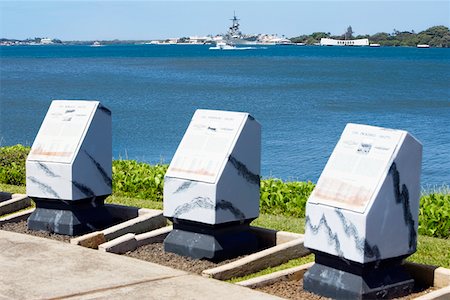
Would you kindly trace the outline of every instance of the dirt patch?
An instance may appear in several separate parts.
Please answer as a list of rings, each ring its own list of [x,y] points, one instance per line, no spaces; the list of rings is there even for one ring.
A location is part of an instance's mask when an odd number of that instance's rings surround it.
[[[329,299],[331,298],[324,297],[311,293],[307,291],[303,290],[303,280],[294,280],[292,281],[280,281],[266,286],[255,288],[257,290],[284,298],[298,300],[298,299],[315,300],[320,300]],[[394,299],[407,300],[414,299],[420,296],[427,294],[437,289],[431,287],[427,288],[421,287],[415,287],[413,293],[409,295],[404,297],[396,298]]]
[[[124,254],[124,255],[135,258],[170,267],[189,272],[199,274],[204,270],[220,266],[234,261],[245,256],[242,256],[215,263],[204,259],[200,260],[182,256],[172,253],[164,251],[163,245],[162,241],[157,243],[155,243],[142,246],[135,250]]]
[[[10,231],[18,233],[26,234],[34,236],[46,238],[54,240],[66,242],[70,242],[70,239],[74,237],[70,236],[62,235],[59,234],[51,233],[44,231],[39,231],[29,230],[27,226],[27,223],[24,219],[23,221],[0,224],[0,230]]]

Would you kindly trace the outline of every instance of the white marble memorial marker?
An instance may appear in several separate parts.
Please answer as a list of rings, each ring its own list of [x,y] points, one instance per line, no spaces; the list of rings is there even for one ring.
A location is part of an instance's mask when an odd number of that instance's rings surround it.
[[[36,201],[37,208],[28,221],[29,228],[37,230],[48,230],[60,233],[72,235],[90,225],[81,224],[87,222],[87,211],[92,215],[97,213],[100,220],[100,208],[94,208],[103,205],[103,201],[112,191],[112,138],[111,111],[96,101],[62,100],[53,100],[34,142],[26,162],[26,183],[27,195]]]
[[[96,101],[54,100],[51,104],[34,142],[26,162],[26,177],[27,195],[31,197],[66,200],[72,201],[88,197],[106,195],[111,194],[112,158],[111,112]]]
[[[259,214],[259,207],[260,141],[261,130],[259,123],[247,113],[210,110],[197,110],[174,156],[165,176],[164,195],[164,215],[168,217],[188,220],[210,224],[215,224],[256,218]]]
[[[348,261],[364,264],[405,257],[416,252],[422,152],[422,145],[406,131],[354,124],[347,124],[314,189],[307,202],[306,211],[305,246],[319,255],[324,253]]]
[[[164,194],[164,216],[174,220],[177,225],[186,222],[195,222],[198,226],[202,224],[211,225],[238,223],[248,223],[259,216],[259,197],[261,141],[261,128],[259,123],[247,113],[211,110],[197,110],[193,117],[165,175]]]

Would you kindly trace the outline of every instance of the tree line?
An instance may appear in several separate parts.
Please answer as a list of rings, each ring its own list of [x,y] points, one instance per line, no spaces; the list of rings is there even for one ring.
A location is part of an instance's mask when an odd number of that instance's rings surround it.
[[[313,45],[320,42],[320,38],[345,39],[362,39],[366,38],[369,39],[370,43],[376,43],[382,46],[409,46],[414,47],[420,44],[426,44],[435,47],[450,48],[450,31],[448,27],[444,26],[434,26],[417,33],[413,31],[399,31],[395,29],[390,33],[381,32],[373,35],[360,35],[354,36],[351,26],[349,26],[344,34],[335,36],[332,35],[328,32],[315,32],[309,35],[302,35],[289,39],[293,42],[298,43],[304,43],[309,45]]]

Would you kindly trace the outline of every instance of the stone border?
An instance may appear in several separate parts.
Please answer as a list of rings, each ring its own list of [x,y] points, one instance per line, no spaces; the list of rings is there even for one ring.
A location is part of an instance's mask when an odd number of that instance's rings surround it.
[[[114,245],[124,243],[131,239],[131,235],[147,232],[167,225],[167,220],[162,214],[161,210],[131,207],[111,204],[107,204],[106,206],[109,212],[115,217],[128,220],[100,231],[93,232],[71,239],[69,243],[95,249],[98,249],[100,245],[110,242],[106,247],[112,247],[110,252],[114,252],[114,249],[120,249],[120,246],[115,247]]]
[[[227,280],[236,277],[241,277],[258,271],[270,267],[277,266],[292,259],[302,257],[311,253],[303,246],[304,240],[303,236],[294,239],[255,253],[225,265],[203,271],[201,276],[222,280]]]
[[[28,207],[31,206],[31,200],[27,195],[23,194],[12,194],[10,200],[7,200],[0,202],[0,216],[12,213],[17,211]]]
[[[98,245],[98,251],[117,253],[115,254],[122,254],[136,249],[141,246],[157,242],[162,242],[167,234],[172,230],[173,226],[166,226],[161,228],[151,231],[140,234],[136,234],[128,233],[122,236],[116,238],[110,241]]]
[[[0,225],[3,224],[11,222],[19,222],[27,219],[35,209],[36,208],[31,208],[29,209],[13,213],[7,216],[1,217],[0,220]]]
[[[405,262],[405,266],[408,270],[413,278],[417,281],[428,286],[432,286],[439,289],[428,294],[415,298],[417,300],[423,300],[440,299],[438,300],[450,299],[450,269],[443,268],[409,262]],[[303,278],[304,274],[315,262],[311,262],[303,265],[276,272],[258,277],[235,283],[244,287],[255,288],[272,284],[279,281],[290,280],[299,280]]]

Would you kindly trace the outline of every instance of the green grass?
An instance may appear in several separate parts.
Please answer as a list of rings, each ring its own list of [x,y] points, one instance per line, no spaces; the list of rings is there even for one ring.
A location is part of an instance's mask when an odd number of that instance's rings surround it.
[[[26,187],[24,186],[20,186],[12,185],[8,184],[0,183],[0,191],[8,192],[10,193],[14,193],[25,194],[26,192]]]
[[[261,227],[268,228],[280,231],[285,231],[299,233],[304,233],[304,229],[305,219],[296,217],[279,215],[264,214],[260,214],[258,218],[251,223],[252,226],[256,226]]]
[[[158,209],[162,210],[163,208],[163,203],[161,202],[142,199],[119,196],[112,195],[107,198],[105,202],[108,203],[112,204],[116,204],[128,206],[132,206],[136,207],[154,209]]]
[[[443,239],[425,236],[419,235],[418,237],[417,252],[415,253],[407,259],[408,261],[430,265],[439,266],[446,268],[450,268],[450,239]]]

